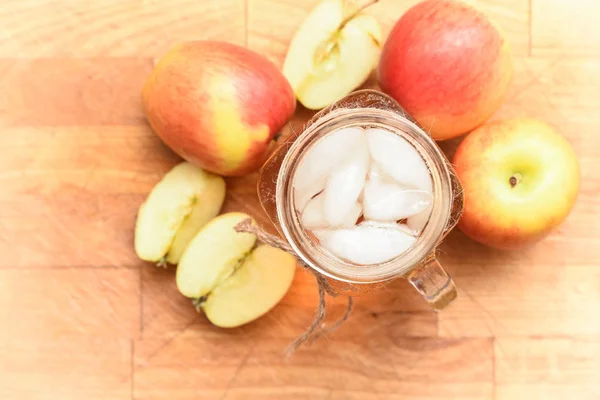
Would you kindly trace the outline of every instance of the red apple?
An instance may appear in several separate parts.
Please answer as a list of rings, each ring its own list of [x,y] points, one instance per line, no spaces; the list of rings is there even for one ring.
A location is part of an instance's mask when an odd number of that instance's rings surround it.
[[[465,234],[482,244],[501,249],[513,249],[535,243],[556,228],[567,216],[575,203],[579,186],[579,169],[576,155],[567,140],[546,123],[531,119],[515,119],[495,123],[485,124],[468,135],[459,146],[453,160],[455,171],[464,189],[464,211],[458,225]]]
[[[148,120],[152,128],[164,142],[183,158],[206,170],[225,176],[243,175],[260,167],[264,161],[273,138],[294,113],[296,103],[292,88],[277,67],[264,57],[246,48],[223,42],[198,41],[180,44],[174,47],[159,61],[143,89],[143,105]]]
[[[378,69],[378,79],[382,90],[394,98],[437,140],[448,139],[465,133],[484,123],[502,104],[513,73],[512,57],[508,43],[494,24],[482,13],[473,7],[458,1],[446,0],[429,0],[418,4],[405,13],[395,25],[384,46]]]

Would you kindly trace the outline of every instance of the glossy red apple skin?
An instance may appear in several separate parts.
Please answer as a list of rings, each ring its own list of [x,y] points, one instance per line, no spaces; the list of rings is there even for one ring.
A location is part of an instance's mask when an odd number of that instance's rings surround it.
[[[468,132],[485,122],[502,105],[513,74],[513,62],[510,47],[501,32],[483,13],[471,6],[458,1],[446,0],[429,0],[418,4],[405,13],[395,25],[384,46],[378,69],[378,78],[381,89],[394,98],[437,140],[449,139]]]
[[[260,168],[268,154],[273,138],[294,114],[296,102],[291,86],[276,66],[263,56],[246,48],[229,43],[214,41],[198,41],[183,43],[174,47],[159,61],[144,87],[142,97],[145,113],[152,128],[167,145],[186,160],[209,171],[226,176],[237,176],[246,174]]]

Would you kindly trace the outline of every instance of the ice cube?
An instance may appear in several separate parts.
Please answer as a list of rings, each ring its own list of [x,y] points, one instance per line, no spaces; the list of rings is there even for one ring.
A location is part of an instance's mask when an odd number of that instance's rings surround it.
[[[308,203],[301,215],[301,223],[304,228],[309,229],[317,229],[329,227],[329,224],[325,217],[324,210],[324,194],[319,194]],[[362,213],[362,208],[360,203],[356,202],[349,213],[345,216],[341,226],[344,227],[353,227]]]
[[[358,202],[357,201],[349,213],[344,218],[344,220],[342,224],[343,227],[350,227],[354,226],[362,213],[362,207],[360,203]]]
[[[364,130],[361,128],[345,128],[330,133],[319,139],[307,151],[300,162],[295,172],[294,183],[294,188],[304,188],[309,186],[316,180],[329,174],[332,168],[342,163],[349,153],[357,146],[358,142],[364,141]]]
[[[369,167],[369,172],[368,179],[374,181],[379,181],[383,180],[387,177],[376,162],[372,161],[370,169]]]
[[[405,139],[391,132],[381,129],[375,128],[367,129],[366,133],[372,158],[376,161],[378,165],[384,173],[395,179],[398,183],[432,193],[432,185],[431,176],[425,162],[417,150]]]
[[[323,191],[325,187],[327,180],[327,176],[323,175],[310,183],[310,184],[303,187],[294,187],[294,201],[295,207],[299,212],[303,212],[305,208],[311,199],[316,195]]]
[[[346,158],[351,151],[360,143],[364,143],[365,139],[364,130],[361,128],[344,128],[326,135],[317,141],[306,153],[296,169],[294,177],[294,201],[296,209],[301,212],[311,199],[325,188],[326,181],[329,174],[334,167],[340,165]]]
[[[432,195],[428,192],[421,190],[411,189],[407,189],[395,183],[387,183],[376,181],[366,181],[364,188],[364,196],[363,201],[364,211],[364,215],[366,219],[382,221],[395,221],[415,215],[427,208],[432,202]]]
[[[349,261],[356,264],[365,265],[382,263],[390,260],[400,255],[409,249],[416,241],[415,237],[398,228],[359,225],[351,228],[341,229],[333,229],[317,230],[313,231],[323,247],[339,258]]]
[[[354,207],[360,195],[364,185],[369,166],[370,157],[368,147],[365,140],[363,144],[359,144],[351,153],[342,165],[333,169],[327,181],[324,193],[325,198],[324,203],[324,207],[326,218],[330,226],[339,226],[344,223],[344,219],[351,211]]]
[[[315,197],[309,201],[301,215],[301,223],[304,228],[309,229],[326,228],[328,224],[325,218],[323,207],[323,202],[324,198],[323,193]]]
[[[415,235],[419,235],[422,231],[430,217],[432,210],[432,204],[429,207],[417,214],[408,218],[407,221],[407,226],[413,231]]]
[[[374,227],[387,228],[398,229],[412,236],[415,236],[413,231],[405,224],[394,222],[385,222],[369,220],[363,220],[358,226],[369,226]]]

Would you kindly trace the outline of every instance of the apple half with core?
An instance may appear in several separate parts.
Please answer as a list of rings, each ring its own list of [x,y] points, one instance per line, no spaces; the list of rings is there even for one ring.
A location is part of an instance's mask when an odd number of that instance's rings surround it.
[[[243,175],[259,168],[267,156],[274,137],[294,113],[296,103],[292,88],[277,67],[263,56],[243,47],[224,42],[208,41],[197,41],[180,44],[174,47],[159,61],[144,86],[142,96],[144,109],[150,125],[160,138],[174,151],[188,161],[211,172],[226,176],[236,176]]]
[[[176,277],[177,286],[181,294],[193,299],[197,308],[203,310],[209,320],[216,326],[227,328],[240,326],[260,317],[276,305],[287,292],[293,280],[296,267],[296,259],[285,251],[266,245],[256,246],[257,238],[254,234],[235,232],[235,225],[251,217],[243,213],[231,212],[220,216],[214,219],[201,230],[190,243],[183,255],[178,266]]]
[[[378,68],[378,80],[382,90],[397,100],[406,111],[410,114],[437,140],[444,140],[464,134],[484,123],[502,105],[513,74],[513,62],[509,44],[498,28],[479,10],[461,1],[451,0],[430,0],[419,3],[409,10],[398,20],[385,42]]]
[[[325,107],[342,98],[363,83],[374,69],[379,57],[382,40],[382,31],[379,23],[374,17],[361,13],[365,6],[358,8],[349,6],[353,3],[344,0],[322,0],[309,14],[295,34],[290,44],[283,66],[283,73],[290,83],[299,102],[307,108],[315,110]]]
[[[225,198],[226,186],[222,177],[207,172],[187,162],[183,162],[177,165],[162,178],[154,187],[146,200],[140,207],[137,218],[134,239],[136,253],[140,259],[164,265],[166,263],[177,264],[186,247],[199,230],[219,213]]]
[[[464,190],[464,211],[458,225],[466,235],[483,244],[500,249],[514,249],[534,243],[547,235],[565,219],[574,205],[579,190],[579,167],[575,153],[567,140],[546,123],[532,119],[515,119],[486,124],[469,134],[459,146],[453,160],[453,165]]]

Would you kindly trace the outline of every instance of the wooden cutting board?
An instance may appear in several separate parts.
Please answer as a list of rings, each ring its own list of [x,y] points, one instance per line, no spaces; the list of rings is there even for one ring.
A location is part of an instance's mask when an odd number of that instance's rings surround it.
[[[248,46],[281,65],[291,35],[317,0],[4,0],[0,2],[0,319],[0,399],[12,400],[345,399],[600,399],[600,126],[600,3],[596,0],[475,0],[503,28],[514,47],[516,74],[507,102],[495,118],[518,116],[540,117],[556,126],[573,145],[581,161],[582,189],[574,212],[557,232],[532,249],[506,253],[483,248],[455,230],[442,245],[441,259],[462,291],[454,307],[439,314],[432,313],[404,281],[393,282],[388,289],[360,298],[351,319],[335,333],[285,359],[282,351],[311,322],[317,298],[312,276],[299,270],[291,291],[274,311],[252,324],[231,331],[214,328],[176,291],[173,272],[137,261],[132,246],[135,214],[148,191],[179,159],[158,141],[146,124],[140,105],[140,90],[153,65],[172,43],[194,39],[221,39]],[[228,180],[227,210],[243,210],[268,223],[255,197],[255,175]],[[394,21],[417,0],[383,0],[371,9],[389,31]],[[299,129],[310,113],[300,109],[286,130]],[[344,304],[335,300],[329,310],[331,319],[341,314]],[[450,154],[457,142],[441,144]]]

